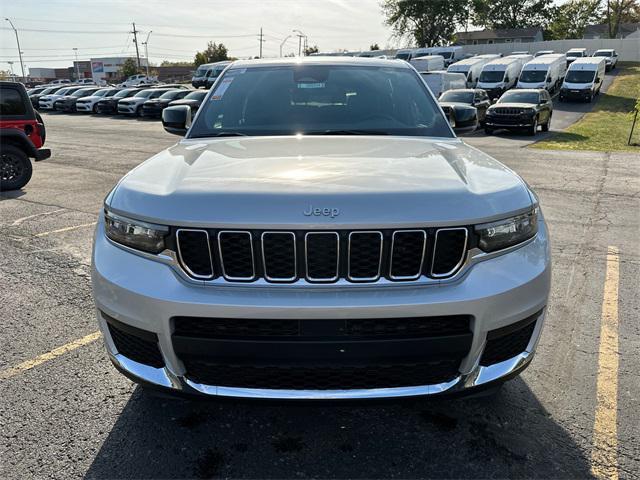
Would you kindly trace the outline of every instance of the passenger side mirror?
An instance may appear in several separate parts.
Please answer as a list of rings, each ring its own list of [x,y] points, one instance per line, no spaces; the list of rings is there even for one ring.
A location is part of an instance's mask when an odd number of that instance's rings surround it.
[[[476,130],[478,124],[477,109],[470,106],[456,105],[449,110],[448,114],[449,118],[449,122],[456,134],[468,133]]]
[[[184,136],[187,132],[191,125],[191,110],[189,106],[183,105],[179,105],[177,106],[167,107],[162,112],[162,121],[164,129],[169,133],[181,136]]]
[[[550,76],[548,76],[546,80],[547,83],[551,83],[552,80]]]
[[[504,81],[506,83],[510,82],[510,78],[507,76],[505,76]]]

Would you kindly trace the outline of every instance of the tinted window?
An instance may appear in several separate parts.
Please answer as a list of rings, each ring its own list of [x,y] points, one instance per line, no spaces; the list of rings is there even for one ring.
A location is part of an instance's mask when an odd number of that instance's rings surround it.
[[[204,99],[204,98],[208,92],[206,91],[196,91],[190,93],[183,98],[187,99],[200,100]]]
[[[543,70],[523,70],[519,78],[520,81],[526,83],[534,83],[541,82],[545,81],[546,74],[547,72]]]
[[[26,112],[26,107],[19,92],[13,88],[0,88],[0,115],[24,115]]]
[[[154,98],[158,98],[164,94],[167,93],[167,90],[152,90],[150,96],[149,94],[148,98],[152,99]]]
[[[165,93],[160,96],[160,98],[165,99],[174,99],[178,97],[178,95],[183,91],[177,90],[175,91],[170,91]]]
[[[195,76],[200,77],[198,76],[203,76],[207,71],[209,67],[203,66],[199,66],[196,71],[194,75]]]
[[[482,70],[479,80],[480,82],[491,83],[502,82],[506,71],[488,71]]]
[[[514,91],[508,91],[501,96],[497,103],[524,103],[537,104],[540,98],[538,92]]]
[[[151,95],[155,92],[152,90],[143,90],[141,91],[140,91],[134,95],[132,95],[136,98],[152,98]]]
[[[609,50],[598,50],[600,51],[596,51],[593,56],[598,57],[612,57],[613,55],[613,51]]]
[[[440,101],[447,102],[469,103],[469,104],[473,102],[474,94],[473,92],[465,91],[447,91],[440,96]]]
[[[345,65],[302,65],[229,69],[221,78],[192,128],[190,136],[214,136],[219,133],[238,133],[248,135],[269,135],[316,134],[359,130],[374,134],[415,135],[451,137],[451,131],[417,74],[409,68]]]

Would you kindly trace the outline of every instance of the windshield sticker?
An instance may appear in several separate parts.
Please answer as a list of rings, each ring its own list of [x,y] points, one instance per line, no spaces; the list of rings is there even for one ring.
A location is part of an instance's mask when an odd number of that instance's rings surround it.
[[[233,81],[233,77],[225,77],[220,83],[217,87],[211,99],[213,101],[221,100],[225,93],[228,88],[232,82]]]
[[[298,83],[297,86],[300,89],[316,89],[325,88],[325,84],[324,82],[310,83],[304,82],[306,83]]]

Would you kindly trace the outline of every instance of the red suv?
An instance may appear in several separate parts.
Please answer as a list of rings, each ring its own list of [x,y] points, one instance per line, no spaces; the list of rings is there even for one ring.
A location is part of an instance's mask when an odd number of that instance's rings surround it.
[[[0,191],[20,189],[28,183],[32,175],[31,158],[37,161],[49,158],[51,154],[50,150],[41,148],[45,141],[45,128],[41,117],[33,108],[24,86],[20,83],[0,81]]]

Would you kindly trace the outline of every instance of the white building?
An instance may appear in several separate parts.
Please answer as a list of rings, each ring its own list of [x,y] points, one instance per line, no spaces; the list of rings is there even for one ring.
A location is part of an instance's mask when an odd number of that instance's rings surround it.
[[[127,59],[131,58],[135,61],[136,57],[125,56],[121,57],[113,57],[91,58],[92,79],[97,83],[101,83],[105,82],[109,83],[121,80],[122,75],[121,70],[122,66]],[[140,59],[140,64],[141,68],[146,67],[147,63],[147,59],[142,57]]]

